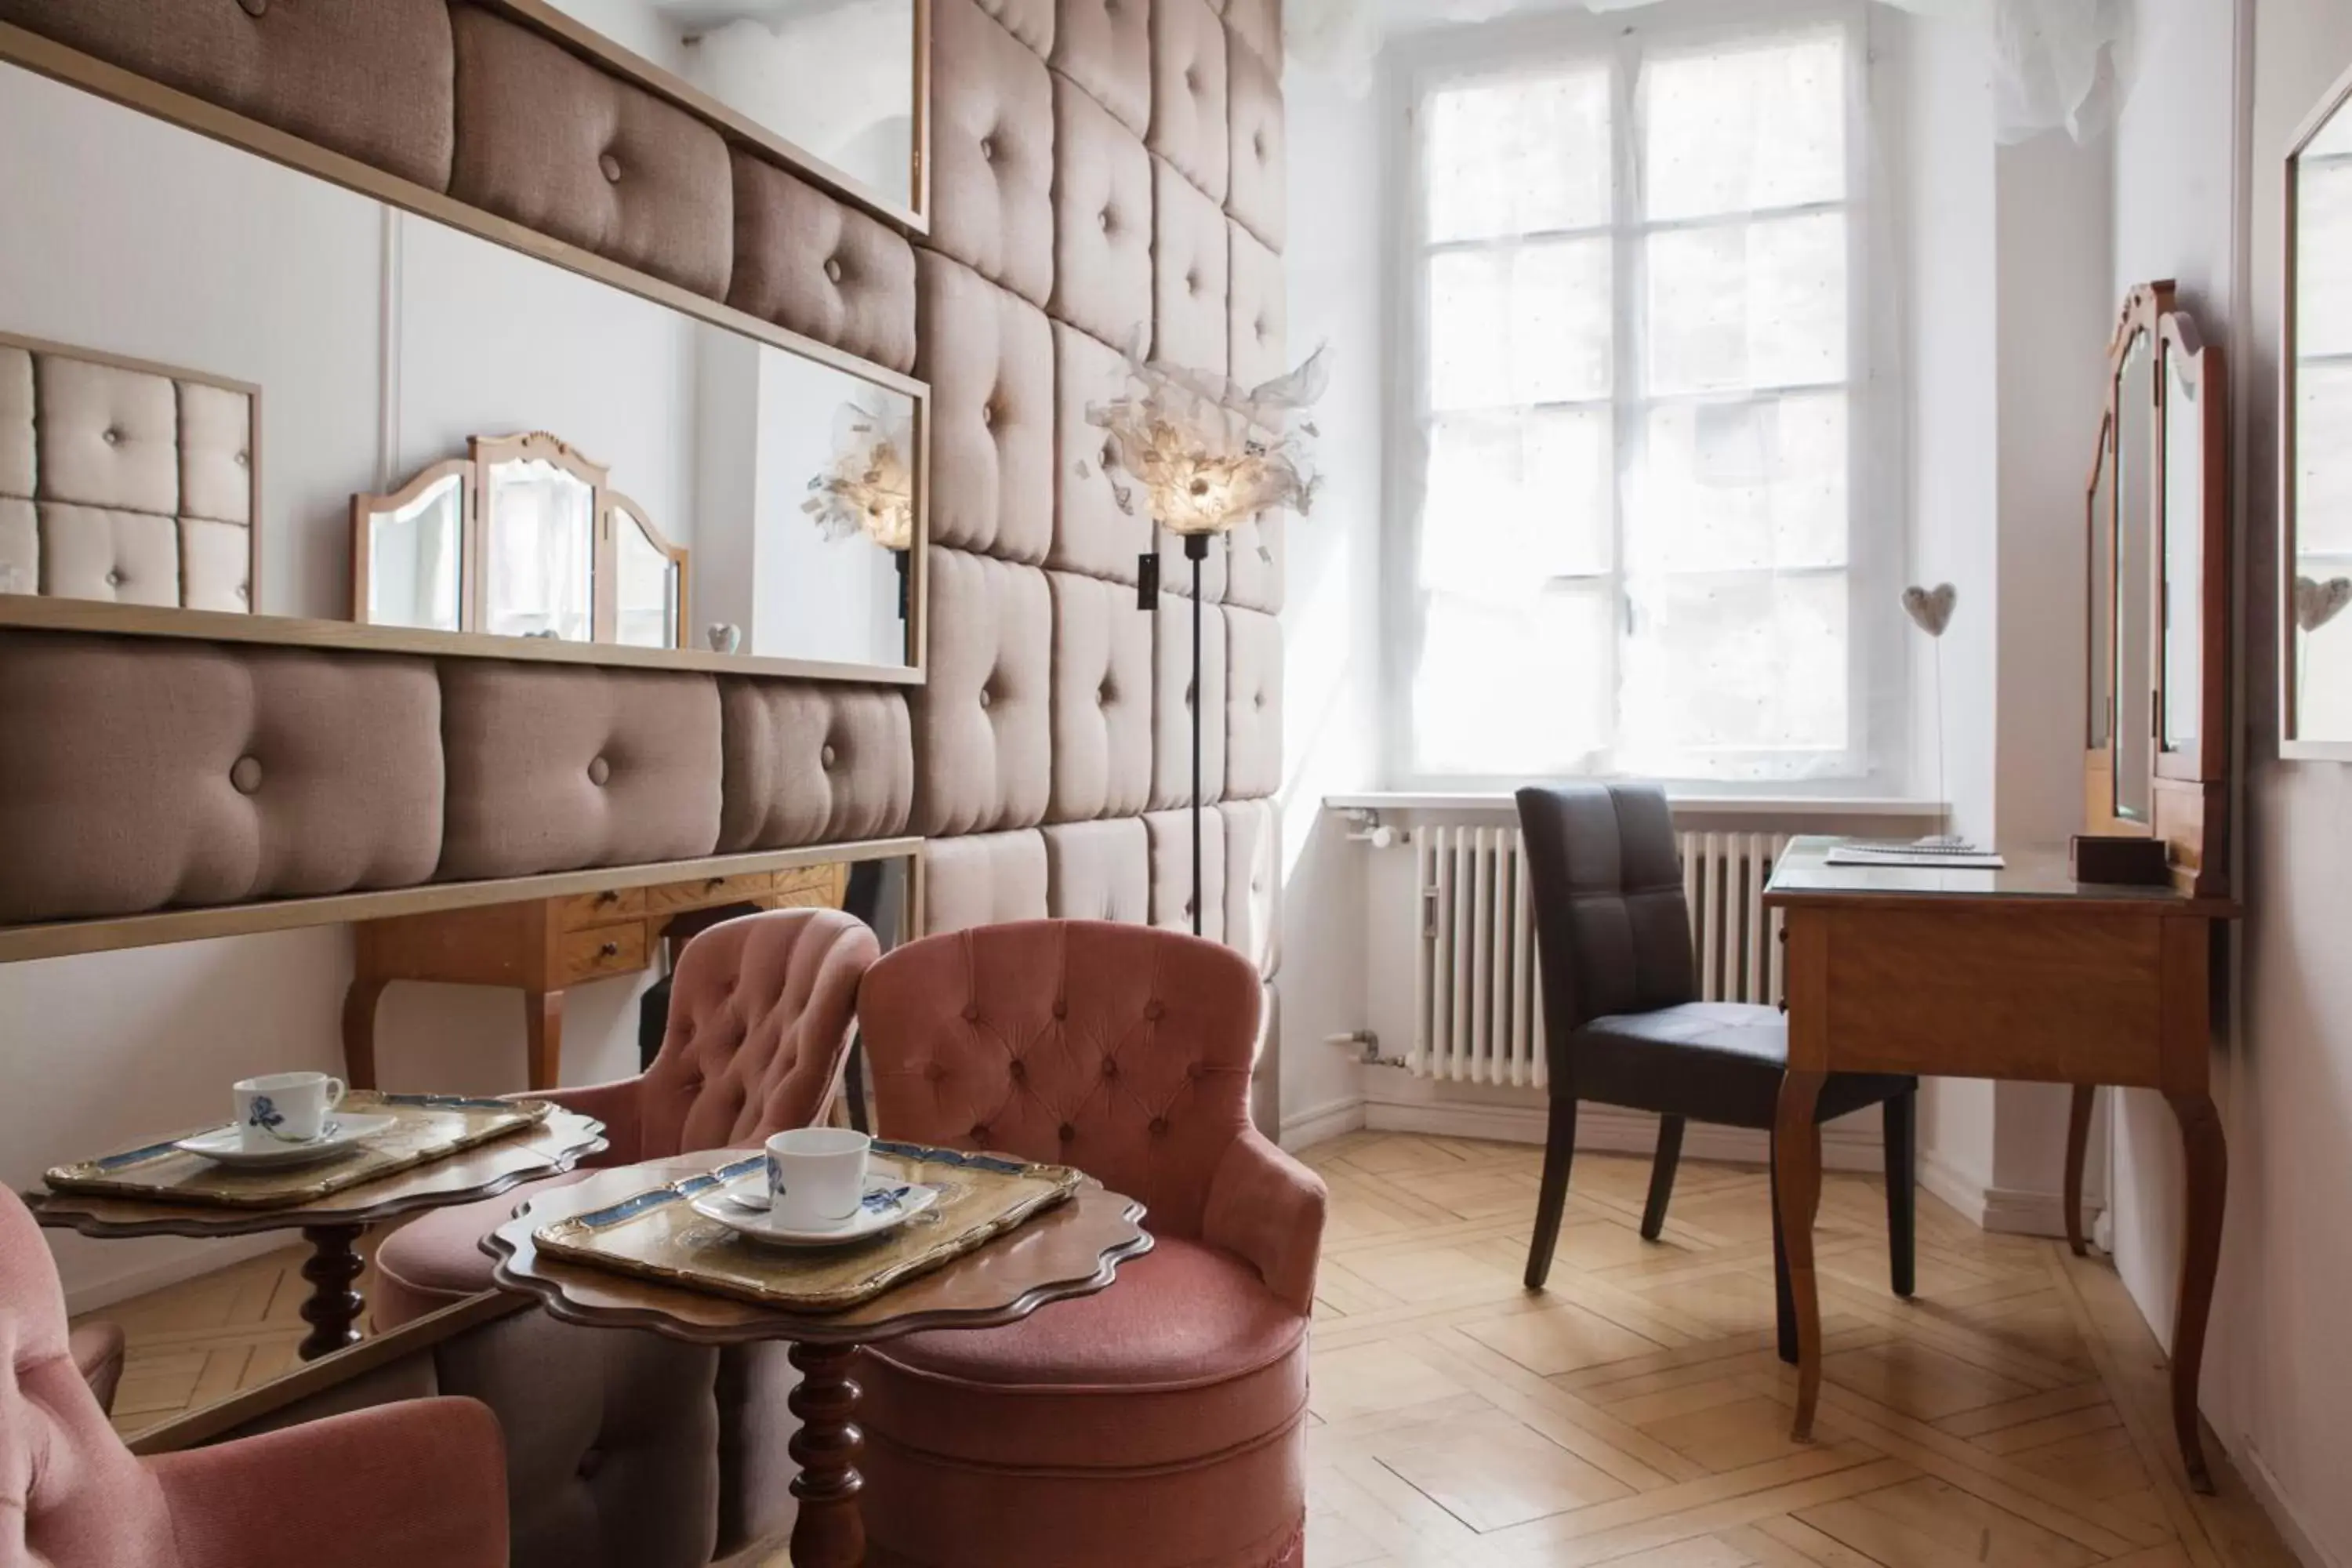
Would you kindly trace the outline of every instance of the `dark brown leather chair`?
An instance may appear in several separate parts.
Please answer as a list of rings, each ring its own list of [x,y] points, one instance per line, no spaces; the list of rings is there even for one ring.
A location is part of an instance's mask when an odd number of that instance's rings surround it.
[[[1542,1184],[1525,1283],[1540,1289],[1548,1275],[1565,1202],[1580,1100],[1655,1112],[1662,1121],[1641,1234],[1654,1241],[1663,1226],[1687,1120],[1770,1131],[1788,1057],[1785,1017],[1775,1005],[1701,1002],[1675,837],[1664,792],[1652,784],[1579,784],[1516,792],[1535,913],[1545,1011],[1550,1101]],[[1906,1298],[1914,1289],[1916,1078],[1835,1073],[1819,1096],[1822,1121],[1879,1102],[1885,1106],[1885,1147],[1893,1289]],[[1774,1218],[1781,1354],[1794,1360],[1793,1324],[1776,1202]]]

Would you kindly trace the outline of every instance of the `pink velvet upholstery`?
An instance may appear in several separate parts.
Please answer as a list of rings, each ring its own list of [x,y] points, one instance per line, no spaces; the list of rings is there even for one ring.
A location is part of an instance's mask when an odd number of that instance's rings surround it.
[[[812,1124],[827,1110],[846,1052],[859,983],[879,951],[877,938],[866,924],[836,910],[796,909],[748,916],[712,927],[688,942],[675,971],[667,1034],[652,1067],[636,1079],[556,1091],[542,1096],[604,1121],[609,1148],[590,1163],[610,1167],[707,1149],[755,1147],[775,1131]],[[522,1199],[564,1180],[429,1213],[388,1237],[378,1254],[373,1313],[379,1329],[390,1328],[490,1288],[490,1259],[479,1250],[479,1237],[511,1215]]]
[[[1051,921],[973,928],[915,942],[887,956],[867,975],[858,1007],[884,1135],[1074,1164],[1146,1204],[1157,1247],[1100,1294],[1051,1306],[1003,1329],[920,1333],[860,1353],[870,1562],[892,1568],[1292,1568],[1302,1553],[1307,1323],[1326,1200],[1322,1184],[1248,1126],[1245,1101],[1262,993],[1253,966],[1231,950],[1191,936],[1128,924]]]
[[[28,1211],[12,1194],[0,1194],[0,1342],[12,1371],[0,1388],[0,1564],[38,1563],[55,1568],[289,1568],[320,1562],[322,1542],[334,1542],[334,1561],[358,1568],[501,1568],[508,1561],[504,1461],[499,1430],[488,1411],[470,1399],[429,1399],[383,1406],[142,1463],[116,1436],[69,1352],[63,1297],[49,1254]]]

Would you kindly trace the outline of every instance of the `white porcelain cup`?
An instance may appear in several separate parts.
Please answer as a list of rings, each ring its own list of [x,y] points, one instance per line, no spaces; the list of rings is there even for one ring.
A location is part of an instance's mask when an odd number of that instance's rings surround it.
[[[843,1224],[857,1213],[863,1199],[872,1140],[868,1134],[847,1129],[818,1127],[789,1130],[771,1136],[765,1142],[771,1215],[777,1225],[798,1229]]]
[[[250,1078],[233,1084],[236,1122],[242,1142],[248,1148],[267,1147],[276,1143],[312,1142],[323,1135],[329,1113],[342,1100],[346,1088],[342,1080],[316,1071],[297,1071]]]

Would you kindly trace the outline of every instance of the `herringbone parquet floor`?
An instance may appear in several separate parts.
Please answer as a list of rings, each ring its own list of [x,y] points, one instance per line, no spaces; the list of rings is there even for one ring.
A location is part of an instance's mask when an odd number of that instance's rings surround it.
[[[1538,1296],[1520,1287],[1541,1158],[1533,1147],[1399,1134],[1354,1133],[1307,1152],[1333,1195],[1320,1279],[1310,1430],[1309,1568],[1611,1564],[1615,1568],[2287,1568],[2293,1562],[2232,1476],[2219,1500],[2193,1498],[2181,1479],[2164,1409],[2163,1361],[2110,1269],[2047,1241],[1987,1235],[1922,1194],[1916,1298],[1906,1303],[1888,1292],[1882,1186],[1864,1177],[1829,1176],[1817,1235],[1824,1292],[1825,1387],[1815,1442],[1789,1439],[1793,1378],[1773,1356],[1769,1214],[1762,1171],[1685,1163],[1661,1242],[1638,1237],[1647,1161],[1580,1154],[1549,1288]]]

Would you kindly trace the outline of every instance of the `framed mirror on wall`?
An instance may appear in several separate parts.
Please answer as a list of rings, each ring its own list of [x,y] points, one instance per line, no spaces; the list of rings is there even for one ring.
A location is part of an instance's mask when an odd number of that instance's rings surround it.
[[[575,45],[605,55],[623,50],[633,71],[835,191],[852,196],[916,233],[927,229],[929,0],[493,0],[505,9]]]
[[[2085,805],[2090,831],[2150,832],[2154,817],[2156,599],[2161,407],[2157,367],[2162,321],[2175,305],[2171,283],[2137,286],[2126,297],[2108,350],[2105,403],[2086,498],[2088,698],[2085,734]]]
[[[2285,337],[2281,367],[2280,582],[2281,755],[2287,759],[2352,760],[2352,77],[2346,78],[2306,123],[2286,159]]]

